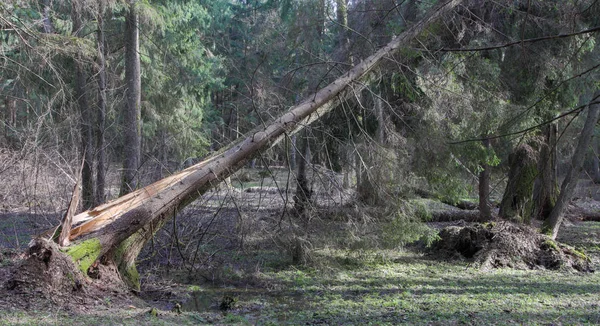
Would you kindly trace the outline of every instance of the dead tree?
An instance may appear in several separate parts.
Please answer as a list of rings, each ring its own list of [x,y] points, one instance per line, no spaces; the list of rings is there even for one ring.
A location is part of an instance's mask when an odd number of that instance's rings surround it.
[[[69,245],[63,249],[84,273],[101,258],[115,263],[123,279],[133,288],[139,288],[139,279],[135,265],[135,261],[142,247],[153,235],[173,214],[187,205],[242,167],[256,155],[295,133],[320,118],[343,101],[360,92],[375,75],[374,69],[380,64],[418,35],[433,22],[457,6],[462,0],[447,0],[437,6],[420,21],[394,39],[384,47],[345,73],[340,77],[264,127],[255,130],[206,160],[155,183],[73,217],[72,228],[69,233]],[[52,239],[58,230],[45,235]],[[64,224],[63,229],[70,227]]]

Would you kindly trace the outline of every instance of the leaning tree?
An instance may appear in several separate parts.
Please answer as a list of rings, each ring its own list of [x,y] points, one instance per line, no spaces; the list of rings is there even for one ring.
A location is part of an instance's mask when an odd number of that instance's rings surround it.
[[[462,0],[446,0],[436,6],[423,18],[375,53],[353,67],[331,83],[310,96],[270,123],[252,131],[246,137],[234,142],[206,160],[184,170],[124,196],[74,216],[68,213],[62,224],[55,229],[47,232],[33,241],[30,249],[31,259],[37,259],[47,266],[52,264],[53,257],[64,257],[51,243],[58,240],[63,252],[85,273],[99,262],[114,263],[123,280],[133,288],[139,288],[139,277],[135,264],[135,260],[146,242],[177,212],[239,169],[255,156],[276,144],[283,139],[291,136],[322,117],[345,100],[364,89],[376,75],[376,68],[418,36],[434,22],[460,4]]]

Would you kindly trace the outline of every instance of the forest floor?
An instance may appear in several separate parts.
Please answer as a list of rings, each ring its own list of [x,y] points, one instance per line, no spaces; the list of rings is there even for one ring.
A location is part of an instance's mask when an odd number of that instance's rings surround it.
[[[514,325],[600,325],[600,274],[558,270],[480,269],[467,260],[447,260],[431,254],[420,243],[400,249],[387,249],[379,235],[390,225],[372,218],[356,207],[343,202],[347,194],[321,190],[322,204],[316,208],[310,221],[293,223],[293,217],[282,213],[282,207],[289,199],[274,189],[257,190],[260,184],[236,185],[210,194],[178,216],[175,224],[163,229],[140,257],[139,269],[142,276],[142,289],[138,295],[98,291],[82,302],[71,301],[37,304],[36,299],[22,307],[6,296],[0,298],[0,325],[196,325],[200,324],[323,325],[405,324],[424,325]],[[56,222],[56,214],[0,213],[0,283],[6,279],[11,269],[23,259],[22,249],[27,245],[30,236]],[[580,188],[581,197],[574,201],[569,219],[561,230],[559,241],[583,250],[591,259],[593,269],[600,269],[600,223],[578,221],[577,212],[600,210],[593,186],[584,183]],[[430,223],[432,229],[466,222]],[[339,198],[342,205],[332,209],[331,198]]]

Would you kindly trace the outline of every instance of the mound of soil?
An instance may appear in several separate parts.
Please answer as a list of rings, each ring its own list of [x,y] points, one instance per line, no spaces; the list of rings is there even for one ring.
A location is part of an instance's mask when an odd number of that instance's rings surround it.
[[[131,304],[136,300],[119,277],[114,266],[98,264],[100,279],[91,279],[83,275],[68,256],[61,252],[54,242],[43,239],[34,239],[26,253],[12,257],[4,257],[4,264],[10,265],[0,269],[0,305],[7,308],[41,310],[61,308],[68,310],[85,310],[87,306],[102,304],[108,296],[112,302],[121,302],[125,304]]]
[[[554,241],[547,236],[541,234],[535,229],[529,226],[504,221],[480,224],[474,224],[466,226],[450,226],[443,229],[439,232],[440,239],[434,247],[435,251],[446,256],[471,260],[483,269],[507,267],[521,269],[571,269],[582,272],[593,272],[590,263],[590,259],[581,252],[571,247]]]

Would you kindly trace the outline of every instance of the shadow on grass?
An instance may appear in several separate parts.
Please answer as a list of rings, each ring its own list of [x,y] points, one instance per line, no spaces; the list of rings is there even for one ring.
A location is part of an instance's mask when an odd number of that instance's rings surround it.
[[[280,305],[286,308],[284,316],[277,319],[278,322],[294,324],[300,322],[308,324],[396,324],[400,323],[445,325],[450,324],[500,325],[521,324],[600,324],[600,277],[595,274],[577,274],[547,271],[523,271],[503,269],[486,272],[454,264],[411,258],[409,257],[390,263],[361,269],[339,270],[325,276],[317,271],[296,271],[283,280],[287,289],[297,289],[289,293],[289,303]],[[285,297],[278,293],[279,303]],[[298,302],[300,296],[304,301]]]

